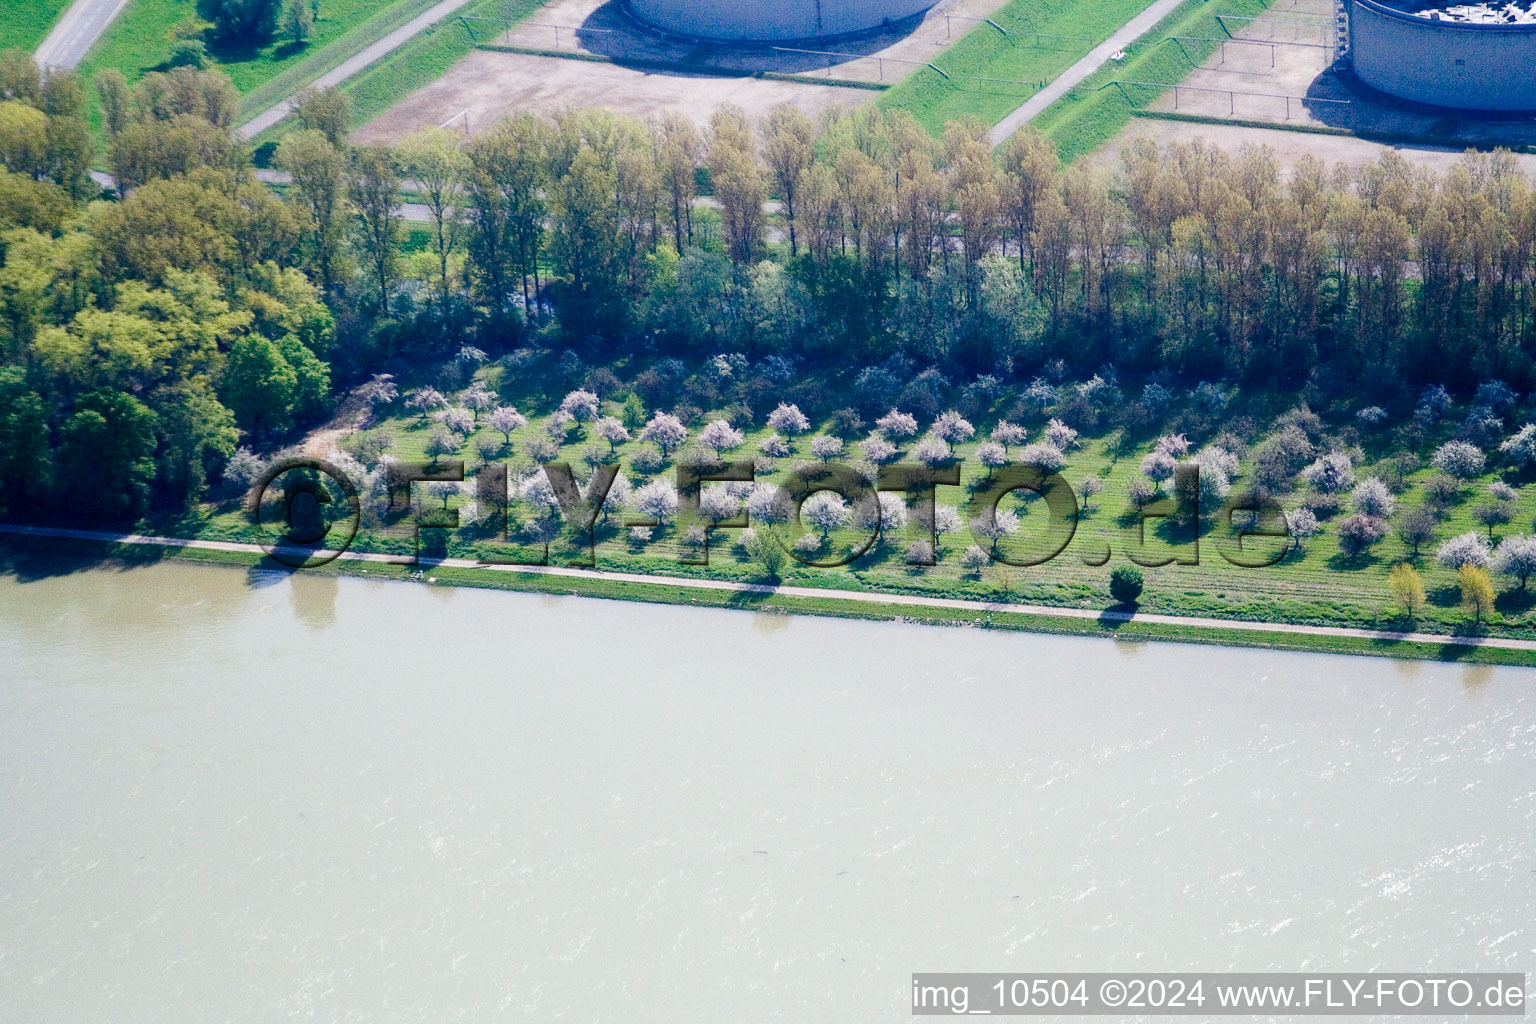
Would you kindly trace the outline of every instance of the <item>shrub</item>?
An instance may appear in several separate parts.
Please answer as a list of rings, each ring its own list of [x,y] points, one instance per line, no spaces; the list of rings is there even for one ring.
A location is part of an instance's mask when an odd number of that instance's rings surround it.
[[[1109,582],[1110,595],[1120,604],[1135,604],[1144,590],[1144,578],[1142,572],[1134,566],[1118,566],[1110,573]]]

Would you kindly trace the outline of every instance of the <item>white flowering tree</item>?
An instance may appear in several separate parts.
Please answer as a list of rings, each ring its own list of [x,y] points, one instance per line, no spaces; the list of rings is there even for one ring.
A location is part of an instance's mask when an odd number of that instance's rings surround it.
[[[759,445],[759,451],[771,458],[784,458],[791,454],[792,450],[788,443],[778,433],[772,433],[762,440]]]
[[[1044,433],[1044,440],[1063,452],[1067,452],[1078,444],[1079,432],[1059,419],[1052,418],[1048,423]]]
[[[1518,431],[1500,444],[1500,452],[1511,465],[1521,469],[1536,465],[1536,423],[1527,423]]]
[[[847,501],[839,494],[828,490],[816,492],[803,502],[800,513],[802,519],[816,529],[824,542],[832,532],[846,526],[850,519],[850,512]]]
[[[1083,478],[1078,482],[1077,491],[1083,498],[1083,507],[1085,511],[1092,509],[1092,498],[1102,492],[1105,486],[1101,478],[1094,476],[1088,476]]]
[[[1506,536],[1494,551],[1492,557],[1492,567],[1496,572],[1518,579],[1520,590],[1525,591],[1530,577],[1536,574],[1536,536]]]
[[[1320,526],[1315,514],[1310,508],[1302,507],[1291,511],[1284,512],[1284,517],[1289,534],[1295,547],[1299,549],[1305,542],[1318,533]]]
[[[1432,464],[1455,478],[1464,480],[1482,473],[1486,464],[1486,455],[1476,446],[1464,441],[1450,441],[1436,449],[1431,459]]]
[[[373,375],[369,382],[361,386],[359,393],[364,401],[372,408],[390,404],[398,397],[398,387],[392,374],[382,373]]]
[[[595,434],[610,445],[610,454],[616,452],[617,446],[629,440],[630,432],[621,421],[613,417],[603,417],[596,421],[593,429]]]
[[[977,460],[986,468],[988,478],[997,469],[1010,463],[1007,451],[1001,443],[994,441],[987,441],[978,446],[975,453]]]
[[[1397,501],[1385,483],[1377,477],[1370,477],[1356,485],[1351,497],[1351,507],[1355,513],[1375,518],[1387,518],[1393,515]]]
[[[501,406],[492,410],[488,418],[488,422],[491,428],[503,435],[504,441],[507,445],[511,444],[511,433],[528,425],[528,420],[515,407]]]
[[[930,436],[935,437],[951,449],[956,445],[969,440],[975,433],[974,426],[953,409],[940,414],[930,429]]]
[[[804,433],[810,429],[810,421],[795,404],[781,403],[768,415],[766,422],[771,429],[788,437],[794,437]]]
[[[1019,459],[1021,464],[1034,466],[1048,473],[1059,472],[1066,464],[1066,458],[1062,451],[1053,444],[1046,442],[1039,442],[1025,446],[1020,452]]]
[[[991,432],[991,439],[1003,447],[1006,453],[1013,445],[1024,443],[1029,433],[1023,426],[1006,420],[998,422]]]
[[[639,437],[641,441],[654,443],[664,457],[668,455],[686,440],[689,432],[679,418],[668,413],[656,412],[642,430]]]
[[[679,498],[675,487],[671,482],[664,479],[655,479],[636,489],[633,493],[631,505],[639,514],[664,524],[675,518],[679,505]]]
[[[462,443],[461,437],[455,433],[440,426],[433,429],[423,447],[424,453],[435,462],[458,451]]]
[[[622,473],[617,473],[612,481],[599,512],[599,521],[605,523],[628,507],[633,497],[634,488],[629,479]],[[583,486],[583,494],[590,493],[594,475]]]
[[[909,439],[917,434],[918,426],[916,418],[910,414],[893,409],[889,412],[876,420],[876,425],[885,437],[898,441]]]
[[[228,459],[222,474],[223,480],[242,489],[248,489],[259,479],[266,468],[264,462],[247,447],[241,447]]]
[[[1170,456],[1176,460],[1182,458],[1189,452],[1191,445],[1188,439],[1182,434],[1172,434],[1159,437],[1154,445],[1154,452],[1162,453]]]
[[[406,401],[407,407],[418,410],[424,422],[432,412],[447,405],[447,399],[435,388],[428,385],[418,389]]]
[[[893,534],[905,528],[907,520],[907,507],[898,495],[890,492],[879,492],[868,496],[855,503],[852,510],[852,520],[855,526],[863,530],[872,531],[878,528],[883,532]]]
[[[450,499],[461,493],[461,482],[439,480],[428,482],[427,491],[430,496],[440,500],[442,509],[446,510]]]
[[[475,419],[470,410],[459,406],[454,406],[442,410],[436,415],[436,419],[450,430],[461,436],[467,436],[475,430]]]
[[[749,517],[752,521],[772,526],[786,523],[791,519],[794,513],[793,505],[781,488],[769,483],[755,483],[746,499],[746,505]]]
[[[845,446],[842,439],[831,435],[819,435],[810,442],[810,448],[812,455],[819,459],[824,463],[828,463],[843,452]]]
[[[1229,480],[1237,475],[1239,460],[1236,455],[1224,448],[1213,445],[1202,449],[1189,460],[1203,468],[1210,467],[1220,470]]]
[[[950,447],[940,439],[928,436],[918,442],[913,451],[914,457],[930,468],[939,466],[950,459]]]
[[[518,494],[523,502],[541,516],[551,518],[559,514],[560,508],[558,497],[546,473],[540,470],[519,482]]]
[[[978,573],[990,563],[991,559],[986,550],[976,545],[970,545],[962,555],[960,560],[962,568],[971,573]]]
[[[568,393],[562,400],[559,406],[559,411],[565,413],[575,422],[582,423],[597,419],[599,412],[599,400],[597,394],[584,389],[578,389]]]
[[[898,453],[896,447],[878,432],[871,432],[861,444],[862,451],[866,459],[877,466],[884,465],[894,460]]]
[[[729,422],[723,419],[717,419],[707,424],[700,435],[699,442],[719,454],[740,446],[744,440],[743,432],[732,427]]]
[[[998,507],[993,513],[980,515],[971,521],[970,530],[975,537],[989,541],[991,550],[995,552],[1000,542],[1005,538],[1017,534],[1019,527],[1019,518],[1017,513],[1011,509]]]
[[[494,407],[496,403],[496,395],[482,384],[474,383],[460,393],[460,403],[471,411],[477,424],[479,414]]]
[[[1352,487],[1355,482],[1352,461],[1346,453],[1333,451],[1318,458],[1301,472],[1302,479],[1320,494],[1336,494]]]
[[[1142,459],[1139,466],[1140,473],[1149,479],[1160,489],[1173,475],[1177,466],[1177,459],[1166,451],[1154,450]]]
[[[702,518],[714,525],[731,518],[740,513],[742,501],[727,487],[719,483],[701,488],[699,499],[699,513]]]
[[[946,505],[936,505],[934,509],[933,529],[935,537],[941,541],[944,536],[959,531],[964,523],[957,508]]]
[[[1446,541],[1437,549],[1436,560],[1443,567],[1456,570],[1468,565],[1478,568],[1488,568],[1491,563],[1491,554],[1488,542],[1480,533],[1469,532]]]

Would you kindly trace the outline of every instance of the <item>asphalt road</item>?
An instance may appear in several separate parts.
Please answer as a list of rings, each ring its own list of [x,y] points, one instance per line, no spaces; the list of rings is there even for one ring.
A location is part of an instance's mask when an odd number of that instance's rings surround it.
[[[71,70],[80,62],[92,45],[125,5],[128,0],[76,0],[64,13],[33,54],[39,66]]]

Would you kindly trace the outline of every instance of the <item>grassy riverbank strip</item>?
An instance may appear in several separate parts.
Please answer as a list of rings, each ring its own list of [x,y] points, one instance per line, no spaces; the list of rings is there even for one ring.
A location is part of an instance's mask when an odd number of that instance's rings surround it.
[[[990,602],[916,598],[904,595],[729,583],[721,581],[614,573],[560,567],[548,568],[479,565],[456,559],[416,562],[397,556],[349,552],[331,563],[304,571],[479,588],[787,614],[803,614],[1135,640],[1205,643],[1267,649],[1536,667],[1536,642],[1497,638],[1386,633],[1338,628],[1299,629],[1282,624],[1234,623],[1230,625],[1158,615],[1143,616],[1110,610],[1102,612]],[[259,561],[278,571],[286,571],[252,544],[0,526],[0,546],[20,552],[81,552],[105,557],[130,565],[167,557],[250,568]]]

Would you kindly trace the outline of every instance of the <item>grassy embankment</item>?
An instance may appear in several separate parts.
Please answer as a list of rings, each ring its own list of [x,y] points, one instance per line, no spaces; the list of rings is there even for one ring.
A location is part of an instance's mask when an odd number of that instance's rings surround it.
[[[15,48],[31,51],[43,40],[58,18],[68,5],[69,0],[6,0],[0,11],[0,50]]]
[[[1103,145],[1131,121],[1135,110],[1156,98],[1165,90],[1110,85],[1114,82],[1178,83],[1219,44],[1192,40],[1218,39],[1228,34],[1217,19],[1218,14],[1256,16],[1269,6],[1268,0],[1228,0],[1217,6],[1205,0],[1186,0],[1126,51],[1126,60],[1105,65],[1035,119],[1034,124],[1056,143],[1063,160],[1070,161]],[[1181,45],[1170,42],[1173,37],[1188,37]]]
[[[1010,82],[1040,83],[1050,80],[1078,60],[1146,6],[1147,0],[1101,0],[1089,3],[1078,0],[1012,0],[992,15],[992,20],[1009,32],[1006,37],[989,24],[976,25],[932,60],[948,74],[1009,80],[1005,82],[948,81],[929,69],[919,68],[876,101],[889,108],[907,110],[932,132],[941,132],[945,123],[970,114],[993,125],[1025,101],[1037,90]],[[1071,38],[1036,38],[1036,34]]]
[[[1460,645],[1294,634],[1274,634],[1242,629],[1219,629],[1135,621],[1126,623],[1066,619],[1030,614],[1000,613],[890,605],[756,593],[685,590],[672,586],[425,565],[419,568],[342,560],[303,571],[381,580],[413,581],[427,585],[462,586],[530,593],[750,611],[766,614],[802,614],[876,621],[889,621],[1115,639],[1124,642],[1214,643],[1229,646],[1314,653],[1382,656],[1407,659],[1457,661],[1468,664],[1536,667],[1536,654],[1523,651]],[[111,565],[127,568],[169,558],[207,564],[249,568],[253,558],[242,553],[75,541],[42,541],[0,536],[0,572],[27,572],[25,565],[6,564],[5,551],[23,557],[43,551],[49,558],[74,551],[93,561],[104,557]]]
[[[1139,606],[1148,613],[1454,634],[1469,629],[1453,573],[1434,565],[1432,542],[1417,559],[1392,535],[1365,554],[1352,557],[1341,552],[1335,528],[1340,512],[1319,535],[1269,568],[1242,568],[1228,564],[1219,551],[1233,540],[1227,523],[1209,524],[1199,540],[1199,565],[1172,564],[1146,570],[1147,588]],[[1123,447],[1120,428],[1089,434],[1070,453],[1064,476],[1074,483],[1090,475],[1104,483],[1060,557],[1032,569],[994,565],[970,573],[961,568],[960,555],[973,540],[965,530],[942,539],[939,565],[926,569],[905,565],[906,535],[888,538],[848,567],[820,569],[789,562],[780,579],[785,584],[1098,609],[1109,607],[1108,573],[1134,550],[1142,560],[1197,555],[1189,532],[1152,521],[1142,548],[1136,518],[1126,514],[1128,489],[1151,437]],[[677,564],[677,527],[661,530],[651,542],[639,544],[615,525],[600,530],[596,564],[607,569],[760,582],[763,573],[727,530],[718,536],[708,568]],[[1480,628],[1489,635],[1532,636],[1536,592],[1522,593],[1502,581],[1496,612]],[[1393,564],[1406,558],[1423,573],[1429,600],[1412,621],[1389,598],[1385,577]],[[531,392],[524,383],[542,375],[506,372],[494,365],[481,378],[529,415],[547,413],[559,396]],[[1497,472],[1466,483],[1459,503],[1449,507],[1437,530],[1439,540],[1481,528],[1472,517]],[[430,432],[419,416],[400,410],[379,426],[395,437],[394,457],[424,460],[422,448]],[[1022,519],[1020,534],[1000,548],[1014,557],[1041,551],[1046,519],[1042,503],[1016,503]],[[1290,404],[1283,395],[1237,394],[1226,413],[1228,423],[1249,416],[1261,426]],[[194,526],[197,536],[250,541],[254,536],[237,509],[226,507]],[[1395,482],[1395,468],[1387,465],[1389,428],[1360,438],[1364,456],[1356,478],[1378,475]],[[440,553],[461,558],[510,553],[506,545],[456,534]],[[1407,474],[1397,498],[1400,511],[1425,501],[1423,485],[1434,471],[1427,468]],[[409,553],[408,538],[364,529],[358,549]],[[1524,486],[1513,523],[1499,532],[1529,532],[1536,513],[1536,487]],[[500,458],[515,461],[542,429],[542,419],[519,431]],[[964,482],[983,475],[972,442],[958,447]],[[578,467],[589,438],[574,434],[561,449],[560,457]],[[779,460],[765,479],[780,478],[790,464],[808,457],[808,438],[801,438],[792,458]],[[965,485],[939,488],[939,502],[964,508],[968,492]],[[629,464],[642,445],[630,440],[616,453],[628,475],[641,483]],[[759,425],[733,457],[747,458],[768,431]],[[830,547],[855,546],[862,536],[851,530],[832,535]],[[857,437],[851,437],[846,461],[858,459]],[[996,414],[978,421],[978,441]],[[1235,482],[1240,491],[1249,472],[1246,462]],[[461,457],[473,461],[472,440],[464,445]],[[497,436],[482,424],[474,437]],[[1108,564],[1088,565],[1103,558],[1107,547],[1112,553]]]

